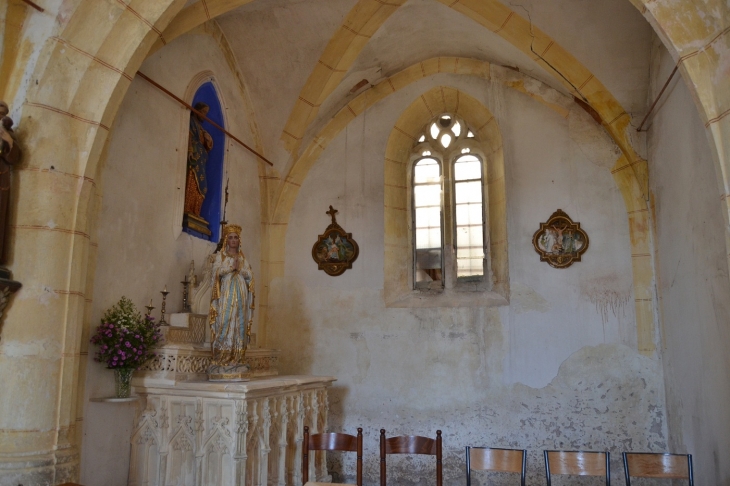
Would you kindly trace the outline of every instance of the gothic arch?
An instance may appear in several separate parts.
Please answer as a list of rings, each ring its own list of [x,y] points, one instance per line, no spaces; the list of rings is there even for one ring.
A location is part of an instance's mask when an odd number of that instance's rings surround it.
[[[505,305],[509,300],[509,276],[503,143],[501,132],[494,116],[480,101],[457,89],[438,85],[419,96],[402,113],[392,130],[387,143],[384,160],[385,167],[384,194],[384,224],[385,246],[384,267],[389,270],[384,273],[384,292],[387,306],[400,307],[423,305],[444,306],[444,300],[461,297],[458,301],[453,301],[451,305]],[[409,162],[413,147],[424,125],[436,115],[444,112],[453,113],[462,117],[473,129],[482,146],[486,156],[486,201],[488,217],[488,250],[491,258],[492,292],[430,296],[428,300],[412,296],[409,259],[402,256],[411,254],[412,248],[408,229],[408,182]]]

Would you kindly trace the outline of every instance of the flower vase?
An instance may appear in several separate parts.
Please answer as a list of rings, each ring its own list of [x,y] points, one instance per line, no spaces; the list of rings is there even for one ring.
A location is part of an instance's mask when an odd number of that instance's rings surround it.
[[[132,375],[135,370],[132,368],[114,368],[115,382],[115,394],[117,398],[126,398],[130,397],[131,391],[131,381]]]

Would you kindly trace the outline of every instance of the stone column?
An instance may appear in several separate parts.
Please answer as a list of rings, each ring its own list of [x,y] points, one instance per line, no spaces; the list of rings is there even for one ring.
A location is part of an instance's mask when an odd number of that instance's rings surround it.
[[[16,195],[11,212],[8,267],[24,285],[8,308],[0,336],[0,378],[5,392],[0,394],[0,484],[56,484],[78,479],[79,443],[76,427],[82,414],[77,408],[80,363],[88,358],[81,355],[82,332],[89,297],[87,283],[91,239],[89,206],[95,186],[96,168],[117,109],[139,64],[159,33],[186,1],[182,0],[134,0],[122,2],[72,0],[64,3],[63,13],[57,11],[61,2],[49,2],[47,16],[56,19],[55,23],[29,23],[31,29],[40,24],[39,32],[29,32],[33,60],[26,69],[37,71],[27,78],[27,90],[18,129],[25,160],[15,176]]]

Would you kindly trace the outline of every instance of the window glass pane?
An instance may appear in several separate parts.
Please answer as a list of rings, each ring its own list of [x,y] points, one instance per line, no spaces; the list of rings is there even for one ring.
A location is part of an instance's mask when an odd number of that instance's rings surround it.
[[[455,180],[462,180],[477,179],[481,178],[481,161],[473,155],[463,155],[454,163],[454,174]]]
[[[457,277],[483,276],[484,240],[483,192],[482,182],[481,161],[475,155],[465,154],[454,163],[454,174],[455,182],[454,187],[456,238]]]
[[[426,140],[425,135],[421,135],[419,139],[418,138],[418,142],[424,142]]]
[[[414,187],[415,203],[415,207],[436,206],[440,207],[441,195],[441,187],[437,184],[428,184],[424,185],[418,185]]]
[[[477,226],[471,226],[467,227],[469,230],[469,246],[474,247],[482,248],[484,243],[483,237],[482,224]]]
[[[483,249],[483,236],[482,225],[477,226],[469,226],[457,227],[456,236],[457,234],[457,245],[459,249],[474,248]]]
[[[441,143],[445,149],[446,148],[450,145],[452,139],[451,135],[447,134],[443,134],[441,138]]]
[[[479,258],[480,259],[475,258],[471,259],[457,259],[457,277],[479,276],[483,275],[483,259]]]
[[[482,259],[484,255],[482,248],[465,248],[457,251],[457,258],[461,259],[463,258]]]
[[[459,182],[455,184],[455,200],[457,204],[464,203],[482,203],[482,189],[481,180],[476,181],[466,182]]]
[[[415,223],[416,228],[436,227],[440,228],[441,220],[441,214],[440,207],[427,207],[423,208],[416,208],[416,225]]]
[[[433,123],[430,128],[430,131],[431,137],[435,139],[438,135],[440,130],[436,123]]]
[[[438,227],[424,228],[416,228],[416,249],[440,249],[441,245],[441,229],[439,225]]]
[[[461,131],[461,126],[459,122],[457,121],[455,121],[453,127],[452,126],[452,131],[457,138],[460,135]]]
[[[467,134],[467,138],[474,138],[475,136],[471,130],[469,130]]]
[[[425,158],[417,162],[414,169],[414,183],[440,182],[440,167],[437,161],[431,158]]]
[[[483,225],[483,216],[481,203],[472,203],[470,204],[461,204],[456,206],[456,219],[457,225],[465,225],[469,224],[476,225]]]

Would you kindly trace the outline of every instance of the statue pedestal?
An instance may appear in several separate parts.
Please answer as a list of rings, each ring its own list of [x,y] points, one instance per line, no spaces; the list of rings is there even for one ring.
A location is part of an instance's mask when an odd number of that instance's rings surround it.
[[[269,485],[301,485],[301,440],[305,424],[314,433],[326,431],[328,404],[327,389],[336,378],[311,376],[282,376],[241,383],[226,383],[202,381],[184,381],[169,385],[151,385],[142,377],[133,378],[134,393],[139,396],[143,404],[137,415],[132,438],[129,486],[182,484]],[[310,469],[317,478],[326,475],[325,457],[322,453]],[[315,461],[314,453],[309,460]]]
[[[207,340],[207,314],[171,314],[171,321],[187,325],[161,327],[165,344],[155,350],[155,357],[150,360],[133,375],[138,383],[145,386],[170,385],[191,380],[198,381],[207,380],[207,371],[212,362],[212,353],[210,344]],[[278,370],[279,350],[248,347],[244,362],[250,369],[249,379],[277,376]]]
[[[159,385],[170,386],[183,382],[207,380],[207,371],[212,362],[212,353],[209,345],[180,343],[167,343],[156,350],[156,356],[150,360],[134,374],[135,382],[145,386],[155,386]],[[278,376],[278,363],[280,351],[271,349],[253,348],[246,351],[244,363],[250,367],[250,379]]]

